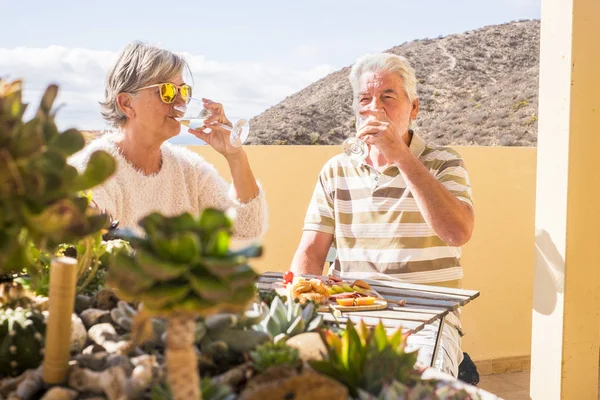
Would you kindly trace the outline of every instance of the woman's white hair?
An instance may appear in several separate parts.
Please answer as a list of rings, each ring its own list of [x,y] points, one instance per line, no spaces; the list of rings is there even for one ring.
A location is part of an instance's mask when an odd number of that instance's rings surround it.
[[[100,102],[102,117],[114,127],[118,128],[125,124],[127,118],[117,103],[117,94],[122,93],[133,93],[145,86],[163,82],[186,70],[191,75],[189,66],[183,56],[174,53],[139,41],[134,41],[126,46],[119,55],[115,63],[107,74],[105,86],[105,100]]]
[[[404,89],[408,98],[411,103],[417,98],[417,82],[415,72],[408,61],[405,57],[389,53],[379,53],[375,54],[367,54],[359,58],[352,67],[349,78],[353,91],[353,105],[356,109],[358,98],[359,82],[360,78],[364,73],[369,72],[377,73],[384,72],[388,72],[395,73],[403,79],[404,85]]]

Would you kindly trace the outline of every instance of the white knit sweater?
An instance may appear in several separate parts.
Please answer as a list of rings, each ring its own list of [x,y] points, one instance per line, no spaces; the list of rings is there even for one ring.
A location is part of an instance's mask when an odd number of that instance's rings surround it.
[[[141,218],[156,211],[166,216],[172,216],[187,212],[198,215],[202,209],[210,207],[225,210],[235,206],[234,237],[238,239],[252,239],[261,236],[267,229],[267,208],[263,190],[259,189],[259,195],[246,203],[241,203],[232,197],[233,191],[218,174],[214,167],[197,154],[183,147],[176,146],[166,142],[161,146],[162,166],[159,172],[153,175],[146,175],[132,166],[121,154],[115,142],[116,136],[110,133],[91,142],[68,161],[80,171],[84,170],[92,153],[97,150],[105,150],[117,160],[117,169],[114,175],[101,185],[92,190],[93,199],[101,209],[106,209],[119,223],[119,228],[129,228],[138,233],[143,233],[138,223]]]

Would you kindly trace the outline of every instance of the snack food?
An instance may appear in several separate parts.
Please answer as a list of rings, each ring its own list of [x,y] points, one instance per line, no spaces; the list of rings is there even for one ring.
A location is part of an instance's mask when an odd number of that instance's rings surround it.
[[[312,279],[308,280],[299,280],[292,286],[291,293],[293,298],[298,299],[300,303],[304,303],[307,301],[314,301],[320,304],[326,304],[329,296],[329,293],[327,288],[320,279]]]
[[[360,280],[349,280],[345,281],[332,275],[309,279],[299,276],[293,277],[293,283],[289,284],[289,277],[284,277],[283,282],[292,298],[297,299],[301,304],[311,300],[325,307],[329,302],[335,307],[359,307],[376,305],[385,307],[387,304],[383,298],[375,291],[371,287],[367,282]]]

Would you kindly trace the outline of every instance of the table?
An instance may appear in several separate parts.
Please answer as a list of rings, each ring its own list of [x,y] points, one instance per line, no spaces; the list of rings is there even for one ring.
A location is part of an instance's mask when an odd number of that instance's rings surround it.
[[[323,312],[324,320],[338,321],[342,328],[349,319],[354,323],[361,321],[372,327],[381,321],[388,332],[395,331],[399,328],[406,332],[416,333],[429,324],[440,321],[433,353],[432,366],[439,348],[439,341],[444,323],[444,319],[448,313],[464,306],[479,296],[479,291],[431,286],[427,285],[411,284],[392,281],[378,281],[362,279],[368,283],[387,300],[388,306],[386,310],[342,312],[340,317],[336,317],[330,312]],[[261,290],[271,290],[271,283],[282,280],[282,272],[265,272],[259,276],[257,287]],[[406,304],[402,307],[397,303],[401,300],[405,300]],[[315,277],[310,275],[302,275],[308,278]]]

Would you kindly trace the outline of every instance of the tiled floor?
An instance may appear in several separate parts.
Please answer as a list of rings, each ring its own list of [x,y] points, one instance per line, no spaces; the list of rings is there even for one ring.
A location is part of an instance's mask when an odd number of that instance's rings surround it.
[[[494,394],[506,400],[529,400],[529,372],[519,372],[513,373],[501,374],[482,376],[478,385],[478,387]]]
[[[480,378],[480,382],[477,386],[496,395],[505,400],[530,400],[529,393],[529,382],[530,376],[529,372],[518,372],[516,373],[511,373],[483,376]],[[598,400],[600,400],[600,396],[599,394]]]

